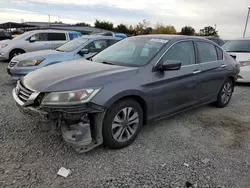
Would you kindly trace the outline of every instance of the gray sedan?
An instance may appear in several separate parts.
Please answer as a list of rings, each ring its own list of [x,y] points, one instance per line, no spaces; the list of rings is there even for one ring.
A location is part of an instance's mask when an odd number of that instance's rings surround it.
[[[18,80],[30,72],[39,69],[43,67],[62,62],[77,59],[86,58],[86,59],[91,57],[113,44],[122,39],[114,37],[106,36],[84,36],[73,40],[65,44],[54,50],[45,50],[27,53],[14,57],[9,64],[7,70],[8,74],[12,77],[13,80]]]
[[[96,55],[90,61],[84,60],[75,60],[69,63],[64,63],[45,68],[32,72],[19,81],[13,92],[13,96],[19,107],[26,115],[31,114],[38,115],[49,128],[59,129],[65,141],[75,146],[77,151],[82,152],[87,151],[103,143],[110,148],[122,148],[129,145],[134,141],[144,124],[205,104],[212,103],[221,108],[226,106],[230,101],[236,80],[240,70],[237,62],[218,45],[208,40],[195,37],[172,35],[145,35],[125,39],[115,44]]]

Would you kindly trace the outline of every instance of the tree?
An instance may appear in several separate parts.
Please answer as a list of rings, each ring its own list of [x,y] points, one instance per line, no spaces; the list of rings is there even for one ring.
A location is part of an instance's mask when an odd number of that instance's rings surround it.
[[[176,34],[176,30],[174,26],[168,25],[166,25],[166,26],[161,23],[157,23],[155,27],[152,32],[154,34]]]
[[[180,34],[183,35],[195,35],[195,29],[193,27],[189,26],[186,26],[182,28]]]
[[[129,30],[126,25],[125,25],[121,23],[122,24],[117,25],[117,27],[115,29],[117,32],[124,33],[128,34],[129,32]]]
[[[90,24],[84,22],[80,22],[75,24],[77,26],[90,26]]]
[[[113,27],[113,23],[111,22],[106,21],[102,21],[96,20],[94,24],[96,28],[98,28],[108,30],[113,30],[114,28]]]
[[[149,22],[144,19],[143,22],[139,22],[135,27],[135,30],[137,34],[145,34],[146,29],[147,29],[150,24]]]
[[[218,36],[218,31],[214,30],[216,29],[211,26],[208,26],[203,29],[201,29],[199,34],[201,35],[199,36]]]

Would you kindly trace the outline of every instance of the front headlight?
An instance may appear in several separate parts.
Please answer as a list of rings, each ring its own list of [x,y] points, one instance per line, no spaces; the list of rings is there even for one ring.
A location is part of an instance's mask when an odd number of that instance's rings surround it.
[[[59,92],[53,92],[47,95],[42,101],[42,105],[68,105],[85,103],[91,100],[101,89],[102,88],[91,88],[89,89],[84,89],[75,91]]]
[[[8,44],[2,44],[1,43],[0,48],[4,48],[8,46]]]
[[[45,60],[45,58],[41,58],[43,59],[31,60],[24,60],[19,62],[18,66],[20,67],[35,66],[39,65],[41,62]]]

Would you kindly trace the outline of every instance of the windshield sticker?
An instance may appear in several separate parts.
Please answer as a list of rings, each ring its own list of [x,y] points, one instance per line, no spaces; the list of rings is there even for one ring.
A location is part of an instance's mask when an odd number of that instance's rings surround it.
[[[169,40],[159,39],[152,38],[150,41],[154,42],[163,43],[167,43],[168,41]]]

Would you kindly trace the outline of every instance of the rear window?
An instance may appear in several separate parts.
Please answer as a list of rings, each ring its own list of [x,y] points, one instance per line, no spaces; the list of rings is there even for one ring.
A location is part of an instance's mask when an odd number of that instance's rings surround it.
[[[242,53],[246,52],[250,52],[250,40],[231,40],[227,42],[223,45],[222,44],[222,48],[228,52],[242,52]]]
[[[66,40],[66,36],[65,33],[49,33],[48,36],[48,40],[51,41],[65,41]]]

